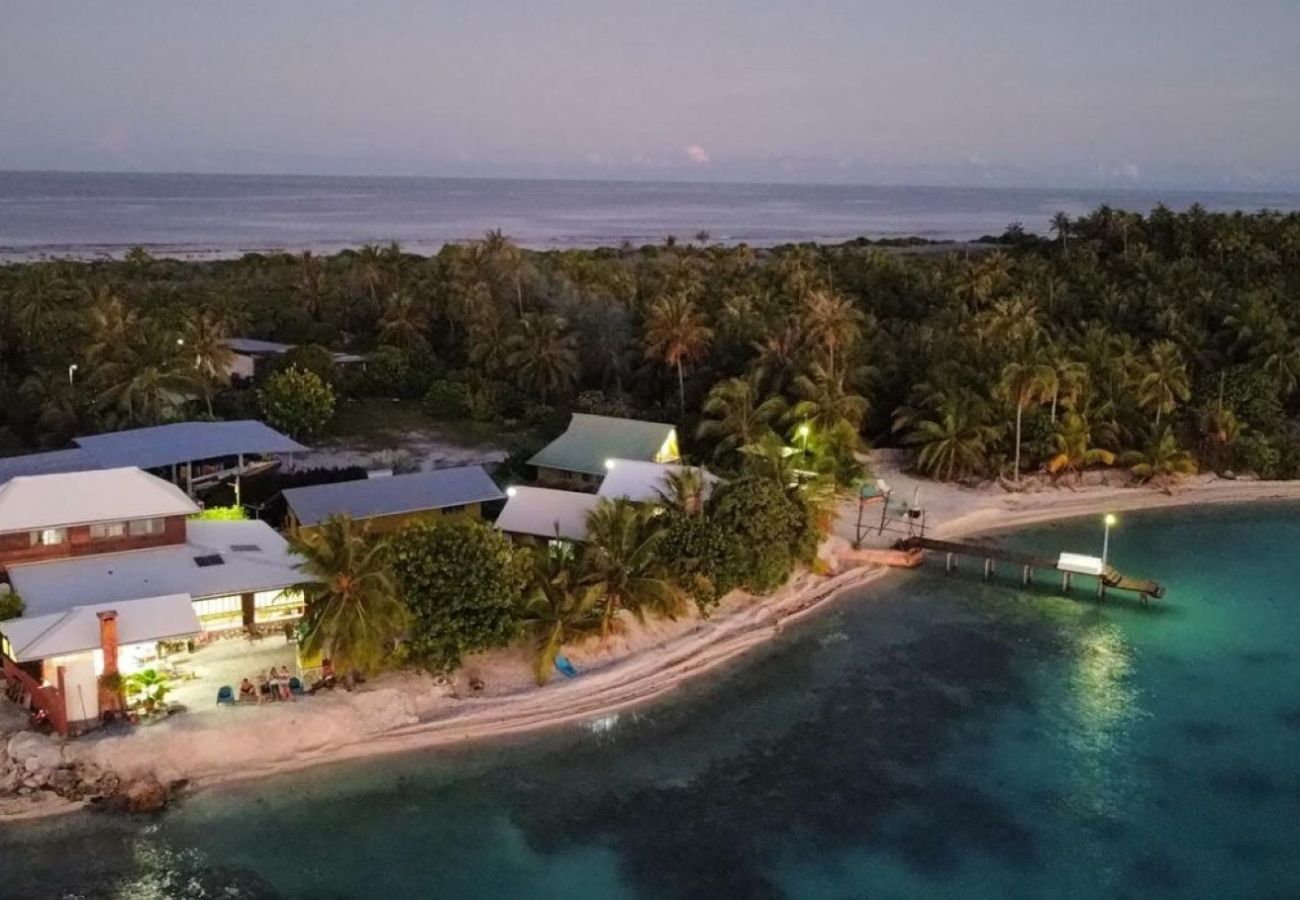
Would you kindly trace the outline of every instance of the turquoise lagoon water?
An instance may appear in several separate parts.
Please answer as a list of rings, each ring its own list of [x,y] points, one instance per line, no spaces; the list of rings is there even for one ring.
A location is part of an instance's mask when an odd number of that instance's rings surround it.
[[[639,712],[508,744],[379,759],[199,793],[154,820],[87,815],[0,829],[0,897],[482,898],[744,898],[1298,897],[1300,888],[1300,624],[1296,585],[1300,564],[1300,509],[1288,505],[1125,516],[1114,536],[1113,559],[1121,568],[1165,582],[1169,597],[1152,609],[1115,597],[1099,605],[1085,589],[1063,599],[1049,586],[986,585],[972,572],[917,571],[843,601],[708,682]],[[998,538],[1010,544],[1049,551],[1097,549],[1099,525],[1089,520]]]

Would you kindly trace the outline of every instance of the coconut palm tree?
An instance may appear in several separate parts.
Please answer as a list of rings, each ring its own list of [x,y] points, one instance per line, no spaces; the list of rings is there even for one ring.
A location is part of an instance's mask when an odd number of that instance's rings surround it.
[[[752,370],[769,391],[781,394],[789,387],[798,372],[804,352],[804,335],[796,324],[788,324],[752,345],[756,355]]]
[[[506,365],[514,370],[516,379],[521,387],[535,391],[543,403],[558,394],[564,394],[570,391],[578,378],[579,362],[576,337],[567,331],[565,319],[551,314],[527,313],[519,320],[517,330],[507,341]]]
[[[1047,464],[1048,471],[1055,476],[1067,473],[1075,474],[1077,480],[1081,478],[1083,468],[1092,465],[1112,465],[1115,461],[1115,454],[1106,449],[1094,447],[1088,422],[1081,414],[1072,410],[1066,412],[1053,436],[1055,452]]]
[[[408,293],[398,291],[389,295],[384,305],[384,311],[379,323],[379,338],[381,343],[407,351],[424,348],[428,345],[426,334],[429,323],[426,308],[415,297]]]
[[[1063,256],[1068,256],[1068,240],[1072,224],[1070,217],[1063,211],[1059,211],[1053,215],[1051,222],[1051,228],[1056,234],[1060,243]]]
[[[529,552],[529,577],[518,619],[535,641],[534,676],[538,685],[545,684],[549,679],[556,660],[564,644],[601,633],[602,617],[596,605],[600,597],[598,585],[585,585],[580,582],[582,563],[581,551],[575,552],[572,545],[552,545],[532,547]]]
[[[680,410],[685,413],[684,380],[684,366],[702,358],[714,334],[686,290],[679,290],[659,297],[650,307],[644,329],[645,354],[648,358],[676,370],[679,390]]]
[[[395,640],[401,636],[409,623],[409,611],[398,595],[387,553],[387,542],[373,534],[367,525],[356,523],[346,516],[332,516],[318,527],[289,535],[291,549],[304,560],[298,565],[305,578],[300,586],[306,606],[302,627],[302,648],[309,657],[319,654],[331,659],[336,670],[369,672],[377,669]]]
[[[710,391],[703,406],[703,413],[708,417],[699,424],[696,435],[702,440],[715,441],[714,458],[721,458],[745,445],[754,443],[772,431],[773,424],[784,414],[786,407],[784,399],[778,396],[760,399],[758,375],[754,373],[747,377],[737,377],[718,382]]]
[[[1016,362],[1010,362],[1003,368],[998,391],[1015,406],[1015,418],[1014,480],[1019,483],[1022,446],[1022,423],[1024,410],[1036,402],[1041,403],[1051,398],[1057,389],[1057,379],[1055,371],[1049,366]]]
[[[849,300],[838,294],[827,291],[815,290],[808,294],[805,300],[804,318],[809,336],[826,354],[826,371],[833,379],[836,375],[837,359],[860,338],[866,318]]]
[[[828,431],[836,428],[841,423],[848,423],[856,432],[868,410],[868,400],[846,387],[844,373],[835,374],[818,363],[813,363],[806,374],[800,375],[795,382],[795,390],[800,399],[789,412],[787,419],[796,424],[810,424],[815,430]]]
[[[907,417],[902,443],[916,449],[916,469],[923,474],[946,481],[962,478],[981,471],[986,464],[989,445],[997,438],[997,429],[984,421],[981,415],[982,405],[971,398],[952,400],[945,398],[931,414],[921,413]]]
[[[662,505],[687,516],[696,516],[702,512],[707,491],[708,483],[702,470],[694,467],[683,467],[669,471],[665,477],[663,487],[656,490]]]
[[[1197,468],[1190,454],[1180,448],[1169,425],[1162,428],[1153,428],[1149,434],[1143,449],[1128,451],[1121,456],[1121,461],[1140,481],[1154,484],[1167,488],[1178,476],[1196,473]]]
[[[671,582],[657,553],[664,533],[651,508],[624,500],[603,500],[588,516],[586,545],[584,553],[584,584],[594,588],[599,599],[602,635],[608,635],[613,628],[620,610],[628,610],[641,620],[650,611],[673,619],[683,610],[684,596]]]
[[[1180,402],[1186,401],[1190,395],[1190,387],[1187,369],[1180,350],[1171,341],[1159,341],[1151,346],[1146,363],[1137,384],[1137,397],[1139,405],[1146,410],[1155,412],[1154,426],[1159,430],[1162,414],[1172,412]]]
[[[193,380],[203,398],[209,417],[213,416],[212,398],[222,384],[228,382],[230,369],[235,355],[226,342],[229,336],[224,321],[205,311],[201,311],[186,321],[182,337],[184,356],[193,358],[194,367]]]

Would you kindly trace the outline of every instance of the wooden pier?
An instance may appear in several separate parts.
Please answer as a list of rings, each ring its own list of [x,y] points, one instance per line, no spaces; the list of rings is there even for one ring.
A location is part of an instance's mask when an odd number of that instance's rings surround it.
[[[1060,571],[1062,590],[1069,590],[1073,577],[1082,573],[1061,569],[1060,560],[974,542],[960,542],[913,536],[896,542],[895,548],[904,551],[932,551],[945,554],[945,571],[956,569],[958,558],[964,556],[982,560],[984,578],[994,575],[998,562],[1020,568],[1021,584],[1031,584],[1035,570]],[[1098,596],[1103,596],[1107,588],[1138,594],[1143,600],[1163,598],[1165,592],[1163,586],[1154,581],[1127,576],[1108,564],[1095,576]]]

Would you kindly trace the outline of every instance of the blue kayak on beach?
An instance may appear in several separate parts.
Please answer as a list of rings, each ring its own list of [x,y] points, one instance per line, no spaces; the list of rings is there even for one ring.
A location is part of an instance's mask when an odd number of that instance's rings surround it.
[[[555,660],[554,666],[561,674],[567,678],[572,678],[578,675],[578,671],[568,659],[562,655],[558,655]]]

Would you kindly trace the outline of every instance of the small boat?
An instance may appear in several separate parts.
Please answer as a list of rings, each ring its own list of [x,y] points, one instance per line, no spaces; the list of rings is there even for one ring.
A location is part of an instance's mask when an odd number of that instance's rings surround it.
[[[564,655],[558,655],[555,659],[554,666],[565,678],[574,678],[579,674],[577,669],[573,665]]]

